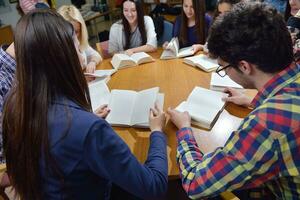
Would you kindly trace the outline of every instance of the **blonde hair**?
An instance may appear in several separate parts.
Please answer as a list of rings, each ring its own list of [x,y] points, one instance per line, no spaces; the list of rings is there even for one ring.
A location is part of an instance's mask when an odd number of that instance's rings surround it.
[[[81,51],[83,51],[89,46],[88,39],[88,34],[85,22],[80,12],[75,6],[71,5],[63,5],[57,10],[59,14],[61,14],[65,20],[69,21],[70,22],[74,21],[80,23],[81,27],[81,31],[80,38],[78,38],[78,39],[80,43],[79,47]]]

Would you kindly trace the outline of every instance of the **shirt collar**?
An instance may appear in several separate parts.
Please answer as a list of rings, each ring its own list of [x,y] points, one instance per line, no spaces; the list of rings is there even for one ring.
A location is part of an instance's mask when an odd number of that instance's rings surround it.
[[[283,88],[295,80],[300,77],[300,65],[298,64],[292,63],[286,68],[277,74],[270,80],[265,84],[263,88],[259,91],[251,103],[252,107],[257,107],[261,105],[265,100],[273,96]]]

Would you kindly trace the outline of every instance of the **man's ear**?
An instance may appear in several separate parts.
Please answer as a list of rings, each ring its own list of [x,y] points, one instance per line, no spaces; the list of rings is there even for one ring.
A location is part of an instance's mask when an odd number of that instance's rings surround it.
[[[249,74],[253,73],[253,65],[250,63],[244,60],[242,60],[238,63],[238,67],[241,72],[246,75],[251,75]]]

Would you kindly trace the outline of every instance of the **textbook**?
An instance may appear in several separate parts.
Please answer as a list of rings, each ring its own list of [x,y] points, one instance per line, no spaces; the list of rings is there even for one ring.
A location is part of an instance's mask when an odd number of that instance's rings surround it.
[[[94,73],[84,73],[85,76],[95,77],[96,78],[100,78],[110,76],[116,72],[118,70],[114,69],[110,69],[112,70],[95,70]]]
[[[161,107],[162,109],[164,98],[163,94],[159,94],[159,87],[155,87],[138,92],[130,90],[112,90],[108,106],[111,110],[107,117],[106,116],[106,121],[113,126],[131,126],[143,128],[149,128],[149,123],[148,121],[150,108],[154,106],[156,99]]]
[[[160,58],[161,59],[169,59],[180,58],[189,56],[194,55],[194,51],[192,46],[179,49],[179,45],[178,38],[176,37],[174,38],[172,38],[172,39],[169,43],[166,48],[163,52]]]
[[[185,58],[184,57],[183,62],[189,65],[195,66],[198,67],[203,70],[207,72],[210,72],[217,69],[219,65],[218,64],[216,59],[209,58],[207,55],[201,54],[196,56]]]
[[[94,113],[100,106],[104,104],[108,104],[109,102],[110,96],[110,92],[105,82],[106,81],[97,81],[99,82],[95,82],[88,85],[90,96],[92,109]]]
[[[211,129],[218,118],[219,114],[221,113],[225,106],[225,102],[223,100],[222,102],[222,97],[228,96],[228,94],[199,87],[195,87],[191,93],[188,97],[187,101],[184,101],[177,107],[175,109],[181,112],[188,111],[192,119],[192,124],[208,129]]]
[[[95,72],[93,73],[84,73],[84,75],[88,78],[94,78],[94,80],[89,81],[88,84],[92,84],[100,81],[104,81],[107,84],[110,79],[112,74],[113,74],[118,70],[113,69],[111,70],[95,70]]]
[[[211,75],[210,88],[211,90],[220,91],[225,91],[223,90],[227,87],[229,87],[237,89],[243,89],[243,87],[235,82],[227,75],[223,77],[219,76],[217,73],[213,72]]]
[[[119,69],[137,65],[145,63],[154,61],[154,60],[149,54],[142,52],[138,52],[140,53],[135,53],[130,56],[129,56],[125,54],[115,54],[112,59],[111,62],[112,65],[114,69]]]

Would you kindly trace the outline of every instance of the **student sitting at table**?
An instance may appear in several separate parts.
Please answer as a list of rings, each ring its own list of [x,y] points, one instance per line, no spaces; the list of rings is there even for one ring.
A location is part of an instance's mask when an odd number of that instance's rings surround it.
[[[157,47],[157,40],[154,25],[152,18],[148,16],[144,16],[144,14],[141,2],[138,0],[125,0],[122,4],[122,19],[119,21],[113,24],[110,30],[109,41],[109,53],[112,54],[125,51],[126,54],[131,55],[138,52],[151,52],[156,51]]]
[[[173,29],[173,37],[178,37],[179,41],[180,48],[191,46],[193,47],[195,53],[198,51],[203,49],[203,45],[205,42],[208,31],[211,21],[211,17],[205,13],[205,0],[183,0],[182,3],[183,10],[181,15],[177,17]],[[163,46],[165,49],[168,44],[166,41]]]
[[[240,2],[242,0],[219,0],[217,4],[217,10],[216,10],[214,18],[218,17],[218,16],[230,11],[232,9],[233,5],[234,5]]]
[[[81,54],[83,66],[83,68],[86,68],[86,72],[90,73],[94,73],[95,70],[97,65],[102,61],[102,59],[99,53],[92,48],[89,44],[88,39],[88,34],[85,22],[80,12],[75,6],[71,5],[64,5],[59,8],[58,11],[64,18],[72,24],[75,30],[75,32],[79,41],[79,49]]]
[[[274,8],[261,3],[239,3],[234,6],[232,11],[217,18],[211,28],[208,44],[209,51],[218,58],[219,67],[216,72],[222,76],[228,75],[231,79],[246,88],[259,90],[256,97],[252,100],[242,93],[233,89],[226,90],[231,96],[224,98],[225,101],[253,108],[252,112],[242,121],[238,129],[231,134],[224,147],[218,148],[212,152],[205,155],[199,150],[192,133],[190,117],[188,113],[181,113],[171,109],[167,110],[172,120],[179,129],[177,133],[178,146],[177,153],[177,159],[181,174],[184,189],[192,199],[218,194],[224,191],[228,191],[255,188],[259,191],[265,189],[260,195],[267,195],[259,199],[300,199],[300,70],[300,65],[293,61],[293,51],[291,38],[282,15]]]
[[[3,120],[3,134],[5,154],[7,163],[7,172],[14,188],[21,199],[29,200],[38,199],[87,199],[92,200],[109,198],[111,184],[114,183],[126,191],[143,199],[152,199],[165,193],[167,188],[167,177],[168,173],[166,149],[166,138],[162,131],[165,121],[165,116],[157,106],[150,110],[149,121],[151,131],[149,151],[146,163],[141,165],[124,142],[104,119],[109,111],[106,106],[102,106],[95,114],[92,113],[88,87],[83,74],[73,39],[75,35],[72,25],[65,20],[53,10],[37,10],[22,17],[16,27],[14,42],[15,42],[15,54],[17,63],[16,80],[5,102]],[[27,56],[30,54],[39,56]]]

